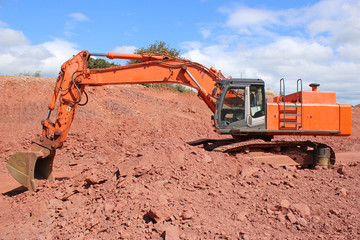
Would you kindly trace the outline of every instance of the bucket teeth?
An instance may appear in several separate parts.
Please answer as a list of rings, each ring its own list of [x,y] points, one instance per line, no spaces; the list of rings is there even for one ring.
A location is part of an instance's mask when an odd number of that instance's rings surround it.
[[[12,155],[7,162],[7,166],[8,170],[13,177],[21,184],[26,187],[31,191],[36,191],[36,182],[41,179],[54,180],[52,172],[53,159],[55,154],[55,152],[37,145],[31,147],[32,150],[36,149],[36,151],[22,152],[18,152]]]

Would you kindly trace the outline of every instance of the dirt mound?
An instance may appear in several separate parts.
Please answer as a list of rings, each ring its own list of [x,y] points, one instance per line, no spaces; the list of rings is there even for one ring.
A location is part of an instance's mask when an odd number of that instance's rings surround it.
[[[1,176],[3,193],[0,197],[0,239],[252,239],[357,239],[360,233],[360,208],[358,203],[360,168],[359,149],[359,108],[353,108],[353,136],[346,138],[316,138],[317,142],[324,140],[338,151],[338,164],[332,169],[301,170],[291,167],[282,168],[266,164],[254,163],[244,155],[231,156],[223,153],[210,152],[185,143],[204,138],[220,138],[214,131],[210,118],[211,112],[195,94],[187,94],[138,86],[115,86],[88,88],[89,104],[79,108],[64,148],[57,151],[54,166],[56,182],[40,182],[38,193],[32,193],[17,185],[11,185],[11,178],[6,171],[6,161],[13,152],[27,149],[31,139],[41,132],[40,121],[46,116],[48,102],[51,96],[55,79],[0,76],[0,135]]]

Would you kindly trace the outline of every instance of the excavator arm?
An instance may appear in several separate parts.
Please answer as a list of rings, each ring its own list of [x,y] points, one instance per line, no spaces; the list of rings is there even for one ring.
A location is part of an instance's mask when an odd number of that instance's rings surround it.
[[[86,86],[94,86],[128,84],[161,83],[174,83],[192,87],[198,91],[198,95],[214,113],[215,112],[217,88],[217,82],[225,79],[221,72],[213,68],[209,69],[202,65],[191,61],[171,56],[167,54],[152,53],[140,54],[120,54],[110,52],[106,54],[92,54],[87,51],[82,51],[63,64],[60,71],[48,109],[48,113],[45,120],[42,121],[42,135],[33,141],[29,152],[18,152],[11,156],[7,164],[8,169],[12,176],[20,183],[32,191],[36,191],[36,182],[40,179],[44,179],[53,180],[52,167],[56,149],[61,148],[67,136],[74,118],[78,106],[85,105],[87,101],[87,95],[85,91]],[[90,56],[97,56],[106,57],[112,59],[128,59],[145,61],[140,63],[103,69],[89,69],[88,64]],[[51,114],[57,106],[57,114],[54,122],[51,121]]]

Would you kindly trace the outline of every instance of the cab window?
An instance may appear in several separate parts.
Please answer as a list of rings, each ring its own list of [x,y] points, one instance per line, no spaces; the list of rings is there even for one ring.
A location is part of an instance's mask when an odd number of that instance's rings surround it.
[[[264,106],[264,98],[263,87],[261,86],[251,86],[250,89],[250,113],[251,117],[256,118],[260,117],[265,115]]]

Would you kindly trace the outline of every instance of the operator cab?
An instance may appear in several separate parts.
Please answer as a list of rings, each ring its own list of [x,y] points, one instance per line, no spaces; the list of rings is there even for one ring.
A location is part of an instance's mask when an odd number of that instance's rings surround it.
[[[265,117],[266,113],[265,100],[264,81],[260,79],[226,79],[218,82],[218,87],[220,87],[220,96],[217,101],[214,117],[215,126],[218,131],[222,134],[242,135],[256,134],[256,132],[262,132],[265,128]]]

